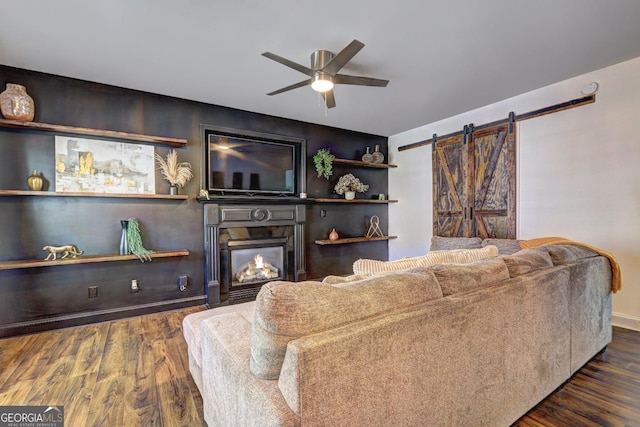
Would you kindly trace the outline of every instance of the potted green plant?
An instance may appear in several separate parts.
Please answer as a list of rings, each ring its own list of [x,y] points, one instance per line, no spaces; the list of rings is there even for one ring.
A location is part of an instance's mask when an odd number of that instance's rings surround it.
[[[328,180],[331,175],[332,177],[332,163],[335,157],[335,156],[330,153],[329,149],[319,149],[313,157],[314,164],[318,175],[318,177],[323,177]]]

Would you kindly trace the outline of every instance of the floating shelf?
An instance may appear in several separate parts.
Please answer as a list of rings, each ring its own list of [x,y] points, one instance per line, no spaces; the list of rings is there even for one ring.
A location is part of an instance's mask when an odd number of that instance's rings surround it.
[[[138,134],[115,131],[86,128],[70,126],[12,120],[0,119],[0,128],[10,128],[36,131],[55,132],[67,134],[84,135],[89,136],[111,138],[139,142],[177,146],[186,146],[188,139],[180,138],[175,138]]]
[[[125,255],[108,254],[104,255],[96,255],[78,256],[74,258],[68,258],[52,260],[45,260],[33,259],[27,260],[5,261],[0,262],[0,270],[5,270],[52,266],[92,263],[98,263],[116,261],[139,260],[136,255]],[[189,255],[189,250],[179,250],[175,251],[157,251],[148,255],[152,258],[180,257]]]
[[[398,236],[378,236],[374,237],[369,237],[371,238],[364,237],[348,238],[344,238],[336,240],[331,240],[327,239],[323,240],[315,240],[315,244],[320,245],[328,245],[347,244],[361,242],[381,241],[385,240],[396,239]]]
[[[151,194],[98,193],[80,192],[65,192],[43,191],[17,190],[0,190],[0,197],[5,196],[33,196],[56,197],[91,197],[114,198],[150,199],[160,199],[183,200],[187,199],[188,195]]]
[[[378,168],[385,169],[392,168],[396,168],[398,165],[388,164],[382,164],[366,162],[354,160],[350,160],[337,158],[333,158],[333,163],[345,164],[347,165],[359,167]]]
[[[349,203],[372,204],[378,204],[393,203],[397,203],[399,200],[389,200],[367,199],[355,199],[351,200],[334,198],[315,198],[314,201],[318,203]]]

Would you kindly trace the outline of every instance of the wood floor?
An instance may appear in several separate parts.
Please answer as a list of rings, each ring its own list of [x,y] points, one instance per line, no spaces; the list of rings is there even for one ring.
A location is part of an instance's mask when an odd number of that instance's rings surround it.
[[[198,307],[0,340],[0,405],[64,405],[66,426],[204,426],[201,397],[189,373],[186,346],[182,334],[182,320],[186,314],[203,309]],[[640,426],[640,333],[614,327],[614,340],[607,349],[582,368],[571,380],[517,422],[514,426]]]

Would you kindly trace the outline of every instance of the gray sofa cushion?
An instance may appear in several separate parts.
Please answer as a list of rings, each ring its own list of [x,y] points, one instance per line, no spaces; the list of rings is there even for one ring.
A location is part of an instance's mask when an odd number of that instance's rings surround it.
[[[459,264],[452,264],[436,265],[428,267],[433,271],[441,287],[444,296],[486,287],[501,282],[510,278],[509,271],[504,261],[499,258],[488,258],[473,263],[461,265]]]
[[[596,252],[584,247],[575,245],[548,245],[543,247],[548,251],[554,265],[561,265],[574,262],[580,259],[598,256]]]
[[[430,251],[441,250],[464,249],[475,249],[482,248],[482,239],[478,237],[452,237],[432,236],[431,242]]]
[[[522,250],[512,255],[500,256],[507,266],[511,278],[520,276],[534,271],[553,267],[554,265],[548,251],[542,247],[538,248],[531,248]]]
[[[442,297],[442,291],[432,271],[421,274],[400,272],[365,279],[348,283],[338,287],[319,282],[290,282],[276,281],[265,284],[260,291],[256,299],[256,309],[251,331],[251,347],[250,370],[256,376],[265,379],[278,379],[289,341],[305,336],[376,315]]]
[[[489,245],[493,245],[497,247],[500,255],[509,255],[519,251],[523,248],[520,247],[520,241],[515,239],[488,238],[487,238],[482,241],[482,246],[484,247]]]

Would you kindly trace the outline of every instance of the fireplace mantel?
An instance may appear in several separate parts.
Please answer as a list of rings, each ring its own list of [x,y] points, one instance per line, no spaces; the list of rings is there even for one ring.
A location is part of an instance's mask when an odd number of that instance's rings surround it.
[[[233,205],[237,204],[244,205],[265,205],[270,204],[275,205],[288,204],[286,205],[299,204],[306,204],[313,203],[313,199],[294,197],[283,196],[281,197],[275,196],[271,197],[267,196],[255,196],[233,195],[209,195],[209,198],[203,196],[199,196],[195,199],[202,204],[214,204]]]

